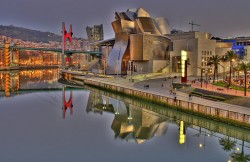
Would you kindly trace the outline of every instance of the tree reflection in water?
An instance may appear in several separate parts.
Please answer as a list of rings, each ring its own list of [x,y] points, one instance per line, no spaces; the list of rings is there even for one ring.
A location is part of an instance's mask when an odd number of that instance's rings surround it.
[[[234,149],[236,145],[236,141],[232,141],[228,135],[227,137],[219,139],[219,144],[222,146],[223,150],[228,151],[226,152],[233,150]]]
[[[249,154],[245,154],[244,151],[244,138],[243,136],[242,145],[241,152],[234,152],[230,155],[233,160],[233,162],[246,162],[250,161],[250,155]]]

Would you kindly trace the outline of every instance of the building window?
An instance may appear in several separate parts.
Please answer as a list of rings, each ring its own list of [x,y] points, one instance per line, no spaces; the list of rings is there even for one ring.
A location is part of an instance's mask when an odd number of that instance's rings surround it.
[[[172,72],[181,72],[181,56],[175,56],[173,57],[172,58]]]

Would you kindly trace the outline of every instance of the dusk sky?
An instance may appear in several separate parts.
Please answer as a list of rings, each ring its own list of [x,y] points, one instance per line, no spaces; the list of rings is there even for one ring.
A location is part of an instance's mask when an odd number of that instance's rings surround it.
[[[69,29],[69,24],[73,24],[73,32],[76,37],[86,37],[86,32],[85,27],[97,24],[104,24],[104,38],[106,39],[114,37],[114,33],[112,29],[111,23],[114,19],[114,14],[116,11],[120,12],[125,11],[129,8],[134,8],[143,7],[150,13],[152,17],[163,17],[167,18],[171,29],[179,29],[185,31],[191,30],[191,27],[188,23],[192,21],[202,26],[193,29],[205,32],[209,32],[218,37],[245,36],[250,36],[250,0],[121,0],[123,1],[117,0],[1,0],[0,11],[0,24],[5,25],[11,25],[28,28],[36,30],[53,32],[59,34],[61,30],[61,22],[64,21]]]

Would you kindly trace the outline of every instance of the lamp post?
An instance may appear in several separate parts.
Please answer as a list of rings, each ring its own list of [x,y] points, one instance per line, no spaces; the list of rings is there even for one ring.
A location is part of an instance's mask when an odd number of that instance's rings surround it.
[[[229,78],[229,82],[228,86],[231,86],[231,76],[233,64],[234,60],[235,61],[234,57],[231,61],[230,59],[230,66],[229,64],[230,68],[229,70],[230,70]]]
[[[208,68],[206,66],[205,70],[206,80],[205,85],[206,83],[206,88],[207,90],[208,78]]]
[[[129,67],[130,77],[131,83],[132,81],[132,62],[133,61],[129,60]]]
[[[223,82],[225,79],[225,66],[224,66],[220,64],[219,64],[223,69]]]
[[[104,67],[104,71],[103,73],[105,76],[106,72],[106,60],[103,60]]]
[[[119,60],[117,60],[117,70],[116,68],[117,73],[117,77],[118,79],[119,71]]]
[[[201,88],[202,88],[203,76],[203,69],[201,68],[200,67],[201,71]]]

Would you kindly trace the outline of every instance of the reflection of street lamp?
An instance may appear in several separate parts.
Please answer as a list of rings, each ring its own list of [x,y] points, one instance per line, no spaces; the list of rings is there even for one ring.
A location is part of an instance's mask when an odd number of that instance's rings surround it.
[[[128,118],[128,120],[132,120],[131,110],[129,108],[129,112],[127,120]]]
[[[203,143],[201,143],[200,142],[199,147],[205,149],[206,143],[205,145],[206,141],[206,137],[207,135],[205,131],[204,134],[204,139]]]
[[[119,115],[119,110],[118,112],[119,106],[119,101],[117,101],[116,112],[115,110],[115,115]]]

